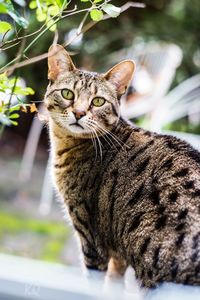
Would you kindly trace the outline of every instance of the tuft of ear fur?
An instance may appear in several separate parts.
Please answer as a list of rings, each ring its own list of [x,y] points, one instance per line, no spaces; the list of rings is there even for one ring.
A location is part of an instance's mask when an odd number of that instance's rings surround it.
[[[55,81],[60,74],[66,71],[71,71],[75,70],[75,67],[69,55],[65,49],[64,48],[64,47],[58,44],[54,44],[49,48],[48,55],[48,79],[52,81]]]
[[[132,78],[135,68],[135,63],[131,60],[124,60],[116,65],[112,68],[104,75],[105,79],[106,79],[116,86],[117,92],[119,96],[120,96],[125,93],[128,86]]]

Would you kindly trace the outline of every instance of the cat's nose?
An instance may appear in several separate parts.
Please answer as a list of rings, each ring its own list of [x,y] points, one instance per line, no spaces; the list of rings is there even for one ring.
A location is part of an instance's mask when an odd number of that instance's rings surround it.
[[[74,110],[73,112],[75,116],[76,120],[78,120],[82,118],[82,117],[86,115],[86,112],[81,110]]]

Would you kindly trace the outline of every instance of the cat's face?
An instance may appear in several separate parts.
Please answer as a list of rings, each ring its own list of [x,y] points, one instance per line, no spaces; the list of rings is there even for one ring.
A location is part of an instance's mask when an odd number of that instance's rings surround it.
[[[68,54],[63,47],[59,45],[56,45],[50,48],[48,61],[49,69],[48,76],[51,82],[48,87],[45,97],[45,102],[46,106],[49,111],[50,118],[54,122],[67,131],[67,133],[77,137],[83,137],[81,138],[92,137],[94,138],[98,135],[104,134],[112,129],[117,123],[119,119],[119,98],[125,92],[134,71],[134,63],[131,61],[124,61],[114,67],[105,74],[97,74],[76,69],[71,60]]]

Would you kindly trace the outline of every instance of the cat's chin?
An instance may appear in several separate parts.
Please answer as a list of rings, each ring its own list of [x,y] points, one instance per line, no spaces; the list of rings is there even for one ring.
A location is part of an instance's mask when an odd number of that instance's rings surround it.
[[[71,128],[69,129],[68,127],[66,128],[69,134],[70,135],[74,138],[81,139],[93,139],[97,137],[97,136],[99,137],[105,134],[97,132],[96,131],[96,135],[94,137],[94,133],[88,130],[83,128],[81,131],[81,129],[79,130],[72,130]]]
[[[99,137],[105,134],[96,130],[96,134],[94,136],[94,132],[89,130],[89,129],[80,124],[71,124],[61,123],[56,120],[52,119],[53,122],[52,123],[55,127],[56,125],[57,130],[60,130],[65,136],[65,133],[68,137],[72,136],[70,137],[81,139],[93,139],[97,137],[97,136]]]
[[[75,124],[70,124],[72,125],[69,125],[65,127],[69,134],[74,137],[76,138],[80,138],[85,139],[92,138],[92,132],[87,129],[86,130],[83,126]]]

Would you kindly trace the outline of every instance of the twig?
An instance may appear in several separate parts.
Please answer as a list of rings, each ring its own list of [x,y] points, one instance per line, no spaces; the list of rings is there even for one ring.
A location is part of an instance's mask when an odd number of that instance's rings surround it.
[[[68,4],[67,1],[68,0],[64,0],[61,8],[61,12],[63,12],[66,5],[66,4],[69,5],[71,1],[71,0],[68,1]],[[75,5],[75,6],[77,10],[77,5]]]
[[[92,21],[88,23],[84,26],[80,32],[77,31],[76,35],[75,35],[69,40],[62,44],[64,48],[65,47],[66,47],[70,45],[79,35],[84,33],[86,32],[95,25],[98,23],[96,22]]]
[[[17,53],[16,58],[16,63],[19,63],[23,55],[23,50],[24,52],[26,38],[24,36],[24,39],[22,39],[21,44]],[[13,73],[8,71],[8,73],[7,71],[8,75],[12,75],[10,74]]]
[[[9,100],[6,106],[5,116],[9,116],[10,112],[10,108],[13,95],[14,95],[15,89],[17,82],[19,74],[19,70],[18,69],[17,74],[14,79],[14,81],[10,95]],[[18,61],[20,61],[25,45],[26,38],[24,36],[24,38],[21,43],[20,47],[18,51],[17,56]],[[5,128],[5,124],[1,124],[0,129],[0,138],[1,138]]]
[[[10,67],[7,67],[18,59],[16,58],[12,60],[12,61],[2,68],[1,67],[0,72],[12,72],[16,69],[42,60],[47,58],[48,57],[48,53],[44,53],[44,54],[39,55],[27,60],[17,63]],[[73,38],[63,44],[63,48],[69,45],[81,34],[86,32],[100,21],[96,22],[95,21],[91,21],[84,26],[83,26],[82,30],[76,34]],[[132,7],[144,8],[146,4],[133,2],[129,2],[122,6],[121,7],[121,12],[123,12]],[[75,11],[74,13],[70,13],[67,15],[62,16],[59,20],[59,21],[73,14],[77,14],[86,11],[88,11],[88,9],[82,9],[84,10]],[[105,15],[102,20],[106,20],[112,17],[108,16],[110,15]],[[23,56],[30,47],[30,44],[24,51]],[[32,46],[34,41],[34,43],[39,39],[34,39],[31,44]],[[41,32],[40,37],[45,33],[42,34]],[[54,25],[53,23],[52,26]],[[46,33],[46,28],[45,31]]]
[[[11,30],[10,29],[8,30],[3,34],[2,41],[3,42],[7,33]]]
[[[20,43],[20,41],[17,42],[3,49],[0,49],[4,51],[10,48],[14,47]]]
[[[140,8],[144,8],[147,6],[145,5],[147,4],[138,2],[134,2],[130,1],[132,2],[128,2],[121,7],[122,12],[123,11],[126,10],[126,9],[131,7]]]
[[[16,63],[12,66],[3,70],[3,72],[13,72],[14,70],[27,65],[32,64],[47,58],[48,57],[48,53],[45,53],[34,57],[27,60],[25,60],[19,63]]]
[[[54,35],[53,44],[57,44],[59,36],[58,30],[56,30]]]
[[[46,24],[43,24],[39,29],[32,33],[28,34],[25,36],[18,37],[14,39],[8,41],[4,41],[6,42],[0,44],[0,48],[2,48],[6,45],[16,42],[20,41],[21,40],[25,37],[26,38],[28,38],[38,33],[45,27],[46,27]],[[7,49],[2,49],[5,50]]]
[[[121,11],[120,13],[121,13],[132,7],[139,8],[144,8],[147,6],[143,3],[135,2],[127,2],[127,3],[120,7]],[[105,15],[103,18],[103,20],[106,20],[110,18],[110,17],[109,15]]]
[[[83,9],[78,11],[77,11],[69,13],[69,14],[61,16],[61,17],[56,19],[49,27],[44,29],[24,50],[22,54],[25,55],[28,50],[46,33],[49,29],[50,28],[61,20],[69,16],[84,12],[88,10],[89,9]],[[0,74],[1,72],[5,72],[10,69],[12,69],[13,70],[9,72],[13,72],[15,68],[15,65],[17,65],[17,61],[19,57],[18,56],[12,60],[3,67],[0,70]],[[15,63],[11,68],[7,68],[14,63]]]
[[[65,47],[69,45],[81,34],[86,32],[87,31],[99,22],[101,21],[92,21],[91,21],[87,24],[86,24],[80,32],[77,31],[76,35],[73,37],[68,41],[63,44],[63,47]],[[145,4],[141,3],[131,2],[127,2],[126,4],[120,7],[121,11],[121,13],[125,11],[131,7],[145,8]],[[108,15],[104,15],[103,19],[101,20],[106,20],[111,18],[112,17]]]
[[[85,23],[89,13],[89,11],[87,11],[82,20],[77,30],[77,34],[80,34]]]
[[[48,22],[43,24],[39,29],[32,33],[28,34],[24,36],[21,36],[11,40],[7,41],[4,41],[6,42],[0,44],[0,48],[3,48],[5,45],[20,41],[21,40],[24,38],[28,38],[39,33],[45,28],[49,21],[50,21],[54,18],[58,17],[61,14],[59,13],[57,14],[49,20],[48,21]],[[66,11],[66,13],[69,12],[67,13],[73,12],[77,10],[77,5],[75,5],[74,8],[68,11]],[[6,48],[2,49],[4,50],[8,49]]]

